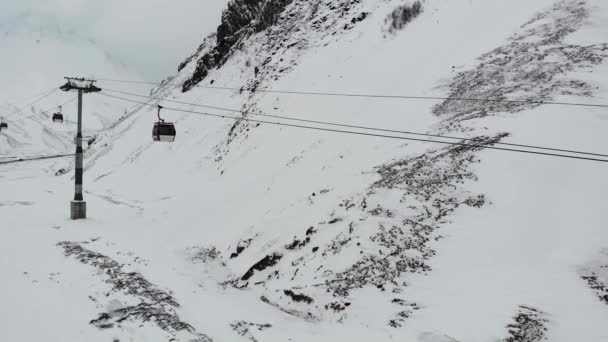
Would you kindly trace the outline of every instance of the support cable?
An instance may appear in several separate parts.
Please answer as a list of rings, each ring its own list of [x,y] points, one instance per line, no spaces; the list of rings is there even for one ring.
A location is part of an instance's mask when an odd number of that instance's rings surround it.
[[[259,112],[244,110],[240,110],[227,108],[180,101],[126,92],[105,88],[104,91],[108,91],[125,95],[137,96],[138,97],[163,101],[181,104],[201,107],[237,113],[253,115],[309,123],[320,124],[338,127],[347,128],[363,129],[368,130],[389,133],[395,133],[429,137],[458,140],[465,140],[468,138],[433,134],[408,131],[356,125],[345,124],[330,122],[298,118],[287,116],[272,115]],[[557,148],[537,146],[525,144],[507,143],[497,143],[496,145],[535,149],[549,151],[570,153],[608,158],[608,154],[604,154]]]
[[[608,163],[608,159],[601,159],[552,153],[517,149],[500,147],[489,145],[474,144],[459,142],[452,142],[399,136],[362,132],[342,130],[319,127],[284,123],[253,119],[245,117],[239,117],[201,112],[168,107],[164,107],[165,110],[214,117],[239,121],[239,120],[256,123],[313,130],[338,133],[365,136],[377,137],[402,140],[433,143],[448,145],[469,147],[513,152],[564,158]],[[153,107],[156,107],[157,105],[119,97],[101,92],[100,94],[104,96]]]

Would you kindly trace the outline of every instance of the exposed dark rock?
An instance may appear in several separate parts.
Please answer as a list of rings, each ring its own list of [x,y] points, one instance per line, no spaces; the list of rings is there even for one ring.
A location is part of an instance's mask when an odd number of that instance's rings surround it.
[[[368,17],[369,13],[367,12],[362,12],[359,16],[355,17],[354,16],[351,20],[351,24],[355,24],[364,20]]]
[[[237,257],[247,248],[248,248],[253,240],[254,239],[247,239],[245,240],[239,241],[236,248],[236,252],[234,252],[230,255],[230,259],[236,258]]]
[[[273,253],[275,254],[265,256],[262,260],[259,261],[250,268],[241,278],[241,280],[245,281],[249,279],[254,275],[255,271],[262,271],[269,267],[276,265],[283,256],[277,253]]]
[[[237,321],[230,323],[230,325],[234,332],[241,336],[245,337],[253,342],[259,342],[252,333],[252,330],[262,331],[268,329],[272,327],[272,325],[267,323],[265,324],[260,324],[252,323],[244,321]]]
[[[601,282],[596,274],[592,273],[590,275],[586,276],[582,276],[582,280],[583,278],[587,283],[591,289],[595,291],[599,299],[605,303],[606,304],[608,304],[608,286],[607,286]]]
[[[608,249],[604,249],[600,254],[599,258],[591,263],[587,266],[580,269],[579,273],[582,279],[586,282],[590,289],[594,291],[600,301],[608,305]]]
[[[510,336],[503,340],[506,342],[536,342],[547,341],[546,332],[547,331],[546,324],[548,321],[545,317],[545,313],[533,308],[525,306],[520,306],[519,311],[514,318],[514,322],[506,327],[510,330],[508,332]]]
[[[482,136],[464,141],[462,145],[452,146],[426,153],[418,157],[397,161],[381,166],[376,170],[381,178],[371,186],[370,194],[377,188],[402,190],[402,203],[421,203],[417,206],[410,206],[419,214],[388,226],[379,223],[377,232],[370,237],[371,241],[381,248],[381,253],[364,256],[345,271],[335,274],[334,279],[326,282],[327,289],[338,296],[347,297],[351,290],[368,286],[374,286],[383,291],[387,285],[400,286],[399,278],[405,273],[424,273],[431,270],[427,262],[436,252],[428,246],[433,234],[442,224],[444,219],[460,206],[464,205],[482,206],[484,197],[478,194],[469,194],[461,188],[464,182],[478,179],[468,166],[478,161],[474,154],[487,146],[499,142],[507,134],[499,134],[493,137]]]
[[[100,273],[107,277],[106,282],[113,286],[110,292],[119,292],[140,299],[139,304],[127,306],[108,312],[102,313],[89,323],[101,329],[108,329],[130,320],[137,320],[143,322],[152,322],[165,331],[173,335],[181,331],[186,331],[192,335],[192,341],[203,342],[212,342],[211,338],[204,334],[197,332],[195,328],[181,320],[175,310],[180,306],[173,296],[152,284],[140,274],[135,272],[125,272],[122,265],[105,255],[83,248],[80,243],[70,242],[62,242],[57,245],[63,248],[66,256],[72,256],[81,263],[95,267]]]
[[[284,290],[284,294],[288,296],[293,300],[297,302],[303,302],[307,304],[310,304],[314,302],[313,298],[303,294],[299,294],[295,293],[291,290]]]
[[[388,32],[393,33],[402,29],[422,12],[422,7],[421,2],[417,1],[410,5],[401,5],[394,10],[390,14],[385,21],[388,25]]]
[[[319,321],[319,318],[310,312],[304,312],[294,309],[282,306],[272,301],[265,296],[261,296],[260,299],[262,302],[267,304],[280,310],[281,311],[293,316],[309,321],[313,321],[315,322]]]
[[[215,260],[219,257],[221,253],[217,248],[213,247],[209,248],[201,247],[193,247],[188,249],[192,253],[191,260],[195,262],[199,262],[206,263]]]
[[[391,302],[405,308],[401,311],[399,311],[394,319],[389,320],[388,326],[396,328],[402,327],[406,320],[410,318],[414,313],[416,311],[421,310],[417,303],[410,303],[406,301],[399,299],[394,298]]]
[[[377,207],[369,211],[368,211],[371,215],[376,216],[381,216],[385,217],[390,218],[394,217],[394,215],[390,210],[382,208],[380,205],[377,205]]]
[[[63,168],[59,169],[55,174],[55,176],[61,176],[68,173],[69,171],[67,169]]]
[[[350,306],[352,304],[349,302],[332,302],[324,306],[326,310],[330,310],[330,309],[336,312],[340,312],[346,310],[346,308]]]
[[[461,129],[461,122],[500,113],[515,113],[540,106],[546,101],[550,101],[554,95],[565,95],[588,96],[592,94],[592,85],[581,80],[563,78],[569,73],[579,70],[589,69],[601,63],[608,55],[608,43],[582,46],[563,43],[567,36],[578,30],[589,16],[589,12],[584,1],[576,0],[562,0],[555,4],[549,11],[539,14],[522,26],[523,32],[513,36],[508,43],[481,56],[477,68],[459,73],[447,85],[450,98],[434,107],[434,114],[447,117],[441,128],[448,131]]]
[[[260,32],[272,25],[275,24],[280,14],[292,0],[231,0],[222,14],[221,23],[217,29],[215,46],[198,60],[195,70],[191,78],[186,81],[183,86],[183,91],[187,91],[197,84],[207,76],[209,70],[223,64],[230,52],[232,47],[241,40],[246,38],[255,33]],[[179,71],[191,61],[192,57],[180,65]]]
[[[214,33],[209,36],[203,40],[203,42],[198,48],[196,52],[181,63],[178,67],[178,71],[180,71],[198,55],[205,50],[209,50],[214,46],[217,39],[215,33]]]

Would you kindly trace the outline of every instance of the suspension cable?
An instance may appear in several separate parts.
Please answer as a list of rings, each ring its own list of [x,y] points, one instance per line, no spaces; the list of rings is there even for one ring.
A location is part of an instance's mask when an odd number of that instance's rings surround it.
[[[231,112],[288,120],[300,122],[319,124],[345,128],[349,128],[362,129],[381,132],[405,134],[420,136],[458,140],[463,140],[468,139],[463,137],[448,136],[400,130],[387,129],[383,128],[347,124],[305,119],[292,117],[267,114],[246,110],[240,110],[227,108],[180,101],[150,96],[143,95],[115,90],[106,88],[105,91],[151,99],[181,104],[201,107]],[[496,143],[496,145],[509,146],[515,147],[530,148],[549,151],[570,153],[593,156],[604,157],[608,158],[608,154],[604,154],[557,148],[537,146],[524,144],[506,143]]]
[[[499,147],[489,145],[442,141],[426,139],[389,135],[361,132],[326,128],[320,127],[292,124],[277,122],[224,115],[180,109],[176,108],[164,107],[165,110],[215,117],[232,120],[274,125],[288,127],[347,134],[395,139],[412,141],[433,143],[456,146],[460,146],[487,149],[548,156],[600,162],[604,163],[608,163],[608,159],[601,159],[552,153]],[[100,94],[104,96],[148,106],[156,107],[156,105],[124,98],[108,94],[101,92]]]
[[[373,94],[338,92],[330,92],[286,90],[277,90],[269,88],[261,88],[251,89],[221,86],[201,85],[200,84],[193,87],[216,90],[224,90],[255,93],[268,93],[298,95],[323,96],[342,97],[356,97],[369,98],[392,99],[436,100],[447,101],[465,101],[482,102],[505,103],[517,103],[547,105],[574,106],[602,108],[608,108],[608,104],[596,104],[573,102],[565,102],[538,100],[513,100],[494,98],[479,98],[457,97],[426,96],[404,95]],[[123,83],[145,84],[154,85],[160,85],[163,83],[153,82],[108,79],[98,79],[99,81]]]

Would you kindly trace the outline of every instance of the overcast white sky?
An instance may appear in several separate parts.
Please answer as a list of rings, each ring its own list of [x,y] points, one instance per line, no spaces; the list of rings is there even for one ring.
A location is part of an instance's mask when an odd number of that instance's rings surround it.
[[[206,35],[215,30],[220,21],[221,12],[229,0],[0,0],[0,24],[12,22],[21,15],[29,14],[30,25],[38,26],[59,25],[62,30],[76,29],[81,36],[95,40],[99,45],[140,75],[144,79],[152,81],[160,80],[176,72],[178,64],[195,50]]]

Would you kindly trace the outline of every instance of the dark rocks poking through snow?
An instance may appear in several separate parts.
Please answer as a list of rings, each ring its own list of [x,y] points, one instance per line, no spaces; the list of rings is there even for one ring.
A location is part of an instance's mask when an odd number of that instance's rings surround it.
[[[478,179],[468,166],[478,161],[475,154],[486,146],[499,142],[507,134],[500,134],[493,137],[478,137],[464,142],[465,145],[453,146],[424,154],[419,157],[397,161],[379,167],[377,171],[381,178],[371,186],[369,196],[373,196],[374,191],[381,189],[394,189],[402,192],[401,203],[418,214],[402,219],[392,218],[392,223],[379,223],[376,232],[370,236],[370,240],[382,253],[365,255],[346,270],[335,274],[326,284],[327,289],[337,296],[346,297],[350,291],[372,285],[382,291],[386,291],[386,286],[401,287],[400,279],[407,273],[425,273],[431,270],[427,262],[436,253],[429,245],[434,238],[435,231],[445,222],[446,217],[462,205],[479,207],[485,203],[485,197],[481,194],[470,194],[464,188],[464,182]],[[349,241],[342,235],[338,235],[339,241]],[[386,212],[387,209],[380,209],[379,212]],[[336,242],[338,248],[343,242]]]
[[[252,331],[262,331],[270,328],[273,326],[270,324],[260,324],[252,323],[244,321],[237,321],[230,323],[230,326],[233,330],[236,333],[240,336],[245,337],[249,340],[253,342],[258,342],[258,341],[253,334]]]
[[[599,280],[599,277],[594,273],[590,273],[592,274],[585,276],[581,276],[587,283],[590,288],[595,291],[599,299],[608,305],[608,287],[603,282]]]
[[[246,239],[248,240],[243,240],[238,243],[235,251],[230,255],[230,259],[233,259],[238,257],[245,249],[249,247],[249,246],[253,240],[254,239]]]
[[[215,260],[220,257],[221,253],[216,247],[209,247],[211,248],[203,247],[192,247],[188,249],[191,253],[191,261],[194,262],[207,263]]]
[[[368,13],[359,9],[361,0],[232,0],[223,14],[221,24],[217,29],[215,44],[207,44],[181,64],[179,70],[183,69],[187,64],[198,58],[193,75],[183,84],[183,91],[187,91],[205,79],[211,69],[221,67],[235,50],[241,49],[252,35],[260,32],[261,52],[252,66],[252,73],[253,78],[244,90],[255,90],[264,80],[271,81],[277,79],[296,65],[302,49],[314,44],[322,44],[323,40],[351,29],[358,23],[368,17]]]
[[[447,117],[442,126],[443,131],[458,130],[462,121],[479,118],[498,113],[515,113],[542,105],[542,101],[551,101],[554,95],[590,96],[594,86],[584,81],[565,77],[568,73],[583,69],[589,69],[601,63],[608,55],[608,43],[582,46],[563,43],[567,36],[578,30],[590,14],[583,0],[565,0],[557,3],[549,11],[539,14],[522,26],[523,32],[513,36],[508,43],[481,56],[478,65],[475,69],[458,73],[447,86],[451,100],[446,100],[434,108],[434,114]],[[488,101],[468,101],[461,98],[488,99]],[[514,102],[503,102],[510,99]]]
[[[352,304],[349,302],[342,302],[344,303],[338,302],[332,302],[326,305],[325,304],[325,309],[328,310],[332,310],[335,312],[340,312],[346,310],[346,308],[350,306]]]
[[[388,32],[393,34],[397,31],[401,30],[409,23],[418,16],[419,16],[422,11],[422,4],[418,1],[417,1],[410,5],[401,5],[392,11],[389,15],[385,20],[385,22],[388,26]]]
[[[580,269],[579,273],[582,279],[586,282],[590,289],[594,291],[600,301],[608,305],[608,249],[604,249],[599,258],[591,263],[587,266]]]
[[[276,265],[282,257],[282,255],[277,253],[273,253],[275,254],[265,256],[264,258],[253,265],[241,278],[241,280],[245,281],[249,279],[254,275],[255,271],[262,271],[269,267]]]
[[[504,339],[504,342],[538,342],[547,341],[546,333],[548,320],[545,318],[546,314],[534,308],[526,306],[520,306],[519,311],[514,318],[514,322],[507,326],[509,335],[508,337]]]
[[[420,310],[420,307],[415,303],[410,303],[404,300],[396,298],[391,302],[404,308],[397,313],[395,318],[390,320],[388,324],[389,326],[394,328],[398,328],[402,327],[406,320],[412,316],[414,312]]]
[[[291,290],[284,290],[284,294],[291,298],[292,300],[296,302],[300,302],[308,304],[312,304],[314,302],[313,298],[303,294],[299,294],[294,292]]]
[[[208,70],[216,67],[224,63],[233,46],[243,39],[247,38],[253,34],[259,32],[276,23],[279,15],[292,0],[233,0],[228,3],[228,7],[223,11],[220,25],[217,29],[215,47],[205,54],[199,59],[194,73],[191,78],[186,81],[183,86],[183,91],[189,90],[207,76]],[[186,65],[190,60],[185,61]],[[180,68],[185,66],[183,63]]]
[[[211,338],[204,334],[197,332],[195,328],[189,324],[182,321],[175,310],[180,306],[170,294],[160,289],[144,278],[141,274],[134,272],[125,272],[122,265],[105,255],[83,248],[80,243],[70,242],[62,242],[57,245],[63,248],[66,256],[73,257],[81,263],[95,267],[102,274],[106,276],[106,283],[110,284],[112,288],[108,296],[113,292],[121,292],[139,300],[138,304],[124,307],[100,314],[98,318],[91,320],[91,324],[101,329],[106,329],[118,326],[125,322],[135,320],[143,322],[152,322],[160,328],[173,336],[179,333],[189,333],[190,341],[203,342],[212,342]]]
[[[181,63],[179,64],[178,68],[178,72],[182,70],[194,59],[198,56],[210,50],[215,46],[215,42],[217,41],[217,37],[215,33],[214,33],[209,36],[203,40],[203,44],[202,42],[197,49],[197,51]]]
[[[394,295],[403,292],[408,274],[423,274],[431,270],[428,261],[436,254],[432,244],[439,239],[438,229],[447,223],[450,215],[461,207],[479,208],[486,203],[485,195],[468,191],[465,183],[477,180],[471,166],[479,161],[477,152],[498,142],[508,134],[498,134],[494,136],[482,136],[463,141],[463,145],[457,145],[431,151],[416,157],[396,161],[380,166],[376,169],[378,180],[370,185],[367,192],[359,197],[342,201],[329,216],[342,218],[324,222],[324,234],[335,230],[334,238],[328,241],[320,253],[314,253],[308,248],[302,248],[315,233],[315,228],[309,228],[305,234],[278,245],[276,250],[252,266],[240,280],[230,281],[237,289],[246,286],[262,291],[260,300],[284,312],[306,320],[318,321],[325,311],[331,313],[330,317],[342,323],[347,317],[348,308],[355,298],[350,296],[353,291],[372,286],[385,295],[387,301],[395,305],[395,313],[387,316],[387,324],[393,327],[399,327],[420,308],[418,303],[395,299]],[[349,265],[333,268],[333,261],[348,257],[351,261]],[[399,199],[393,203],[384,201],[389,191]],[[293,285],[292,290],[284,290],[286,279]],[[353,260],[353,255],[361,255]],[[284,295],[290,300],[284,301]]]
[[[293,241],[289,243],[289,244],[285,246],[285,249],[290,250],[297,250],[302,248],[309,244],[311,241],[312,236],[316,233],[316,230],[311,226],[306,230],[305,235],[301,240],[296,237],[294,237]]]
[[[247,101],[242,108],[242,119],[235,121],[225,140],[214,148],[215,161],[220,164],[235,143],[245,144],[248,138],[260,125],[247,120],[248,112],[264,113],[255,106],[259,102],[257,90],[268,86],[290,72],[298,65],[301,58],[314,48],[326,46],[338,40],[362,20],[368,17],[367,13],[362,11],[362,0],[292,0],[279,15],[275,24],[252,36],[247,33],[234,44],[222,62],[213,67],[219,69],[226,63],[232,63],[229,57],[236,53],[246,58],[245,66],[248,77],[240,89],[240,93],[247,93]],[[197,59],[196,66],[192,76],[184,83],[183,90],[187,91],[201,82],[209,74],[210,56],[216,47],[204,46],[191,60]],[[236,58],[233,63],[238,63]]]
[[[284,306],[271,300],[265,296],[261,296],[260,299],[262,302],[267,304],[289,315],[313,322],[317,322],[321,319],[310,312],[306,311],[302,311],[297,309]]]

